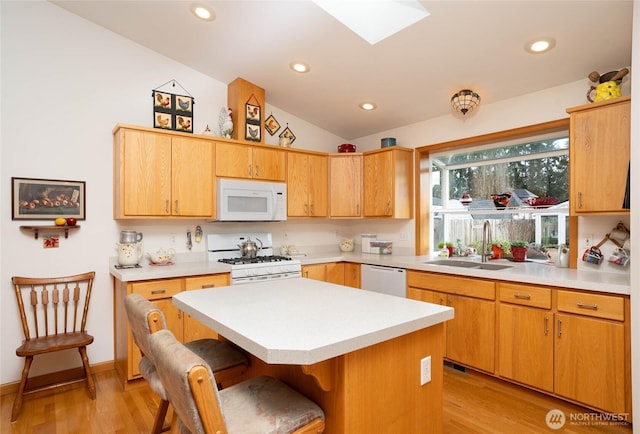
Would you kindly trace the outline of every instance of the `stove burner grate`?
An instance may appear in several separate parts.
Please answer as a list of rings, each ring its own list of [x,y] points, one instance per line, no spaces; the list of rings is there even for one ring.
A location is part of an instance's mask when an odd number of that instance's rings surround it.
[[[245,264],[252,264],[263,263],[276,262],[291,261],[292,258],[284,256],[273,255],[271,256],[258,256],[254,258],[242,258],[244,257],[225,258],[219,259],[218,262],[234,265]]]

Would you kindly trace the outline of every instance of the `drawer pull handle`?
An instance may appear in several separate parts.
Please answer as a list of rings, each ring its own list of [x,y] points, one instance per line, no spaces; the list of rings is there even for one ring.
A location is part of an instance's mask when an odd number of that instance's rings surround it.
[[[157,290],[153,290],[152,289],[151,294],[155,295],[158,294],[162,294],[166,293],[166,289],[155,289]]]
[[[597,310],[598,308],[597,304],[593,303],[589,303],[577,302],[577,306],[580,308],[586,309]]]
[[[206,285],[201,285],[201,289],[212,288],[216,287],[215,286],[215,284],[204,284]]]
[[[529,294],[521,294],[517,293],[513,296],[517,299],[531,300],[531,295]]]

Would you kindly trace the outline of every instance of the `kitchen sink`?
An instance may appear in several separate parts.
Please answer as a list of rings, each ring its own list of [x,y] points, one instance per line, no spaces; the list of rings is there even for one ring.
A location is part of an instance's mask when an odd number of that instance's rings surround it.
[[[477,262],[473,261],[453,260],[442,259],[438,260],[428,261],[424,264],[433,265],[439,265],[455,267],[464,268],[476,269],[489,270],[500,270],[513,267],[509,265],[494,264]]]

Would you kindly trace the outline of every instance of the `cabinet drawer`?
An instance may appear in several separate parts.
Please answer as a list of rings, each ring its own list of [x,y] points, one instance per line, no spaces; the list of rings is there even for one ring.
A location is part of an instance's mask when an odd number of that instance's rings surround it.
[[[547,309],[551,309],[551,289],[549,288],[530,285],[526,285],[497,282],[499,293],[499,300],[503,302],[516,304]]]
[[[163,279],[161,280],[157,280],[131,284],[131,292],[137,293],[150,300],[166,298],[170,297],[182,291],[183,279]]]
[[[495,282],[478,279],[448,276],[436,273],[415,272],[409,271],[407,274],[407,282],[408,286],[460,295],[491,300],[495,300]]]
[[[561,290],[557,290],[557,309],[560,311],[601,318],[624,321],[624,298],[620,296],[593,294]]]
[[[228,286],[229,284],[229,273],[223,273],[221,274],[209,275],[194,277],[189,277],[185,278],[185,290],[201,289],[217,287]]]

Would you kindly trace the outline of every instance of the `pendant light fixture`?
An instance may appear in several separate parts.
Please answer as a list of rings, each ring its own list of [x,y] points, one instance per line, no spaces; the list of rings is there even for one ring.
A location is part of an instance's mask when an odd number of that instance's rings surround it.
[[[451,100],[451,104],[454,109],[464,115],[473,110],[480,102],[480,95],[473,91],[468,89],[465,89],[458,92],[452,96]]]

